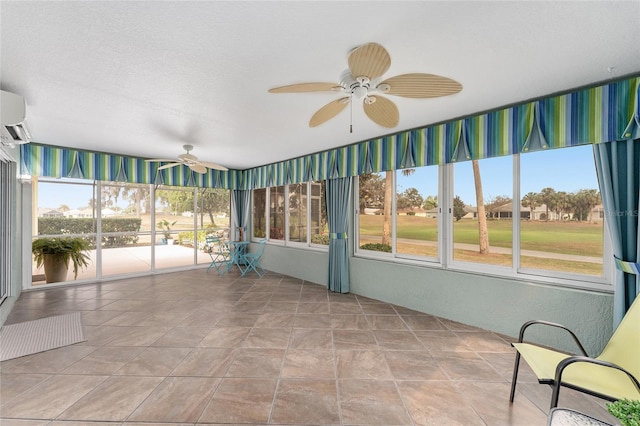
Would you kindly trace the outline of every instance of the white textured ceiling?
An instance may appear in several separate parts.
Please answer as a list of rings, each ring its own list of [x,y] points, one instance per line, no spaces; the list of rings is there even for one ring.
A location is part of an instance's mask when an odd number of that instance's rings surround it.
[[[151,2],[85,1],[42,2],[0,1],[1,35],[1,88],[24,96],[27,103],[27,124],[35,142],[132,156],[175,158],[186,142],[196,146],[192,153],[204,160],[242,169],[287,159],[388,134],[624,76],[640,74],[640,1],[441,2],[223,1],[163,1]],[[337,82],[347,67],[347,55],[353,48],[368,42],[379,42],[390,52],[392,63],[385,77],[414,72],[434,73],[453,78],[465,86],[460,94],[436,99],[411,99],[389,96],[400,108],[400,123],[395,129],[384,129],[369,120],[358,103],[353,108],[353,133],[349,134],[350,108],[319,127],[308,128],[309,119],[320,107],[341,96],[334,93],[268,94],[268,88],[300,82]]]

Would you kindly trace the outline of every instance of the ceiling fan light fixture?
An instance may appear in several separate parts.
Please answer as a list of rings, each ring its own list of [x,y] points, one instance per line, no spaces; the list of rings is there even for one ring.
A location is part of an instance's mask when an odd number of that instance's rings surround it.
[[[362,99],[363,98],[367,95],[368,91],[369,90],[365,87],[361,86],[356,86],[352,91],[353,95],[358,99]]]

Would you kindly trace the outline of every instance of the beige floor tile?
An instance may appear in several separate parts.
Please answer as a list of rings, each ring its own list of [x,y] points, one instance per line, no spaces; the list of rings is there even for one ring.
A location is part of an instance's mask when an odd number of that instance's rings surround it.
[[[406,381],[397,383],[402,398],[415,425],[479,426],[485,426],[484,422],[462,395],[458,392],[454,384],[447,381]]]
[[[211,331],[211,327],[174,327],[150,345],[154,347],[168,347],[183,348],[187,347],[190,348],[197,347],[208,333]]]
[[[343,379],[366,379],[387,380],[393,377],[385,360],[383,353],[378,350],[336,350],[336,369],[338,378]]]
[[[6,402],[39,384],[52,376],[48,374],[11,374],[2,372],[4,373],[0,375],[0,401]],[[0,372],[2,369],[2,365],[0,365]]]
[[[83,374],[106,375],[112,374],[144,350],[144,348],[136,347],[99,347],[82,359],[76,362],[61,372],[60,374]]]
[[[387,330],[373,330],[373,333],[378,344],[381,349],[400,350],[424,350],[424,347],[421,342],[417,339],[413,333],[409,331]]]
[[[336,375],[336,370],[333,351],[329,350],[305,349],[290,349],[286,352],[281,376],[285,378],[304,378],[327,379],[335,379]]]
[[[320,349],[329,350],[333,349],[332,334],[330,330],[300,328],[302,329],[294,329],[291,333],[291,339],[289,347],[293,349]]]
[[[278,386],[270,422],[276,424],[340,424],[336,384],[335,380],[288,379],[282,379]]]
[[[355,314],[332,314],[330,320],[330,324],[332,329],[354,330],[366,330],[371,328],[370,324],[367,320],[365,315]]]
[[[167,377],[127,419],[127,421],[166,422],[196,422],[221,380],[217,378],[187,377]]]
[[[141,376],[149,376],[166,377],[183,361],[188,354],[192,352],[191,348],[187,347],[179,348],[150,347],[145,349],[137,356],[128,362],[119,369],[113,373],[116,375]]]
[[[223,377],[226,373],[234,359],[237,349],[229,348],[198,348],[192,350],[171,373],[172,376],[212,377]]]
[[[253,328],[249,333],[242,343],[242,347],[253,348],[287,348],[291,332],[289,328]]]
[[[368,314],[366,318],[370,325],[371,329],[378,330],[409,330],[403,319],[398,316],[386,315]]]
[[[149,377],[135,377],[123,376],[121,377],[110,377],[84,396],[60,415],[57,419],[100,421],[124,421],[141,402],[145,400],[158,385],[162,382],[163,378]]]
[[[251,327],[230,327],[217,325],[201,340],[199,346],[202,347],[233,348],[241,345],[251,331]]]
[[[208,405],[198,420],[199,423],[264,423],[268,422],[277,383],[277,379],[235,378],[228,378],[222,380]]]
[[[12,373],[32,373],[51,374],[58,373],[67,368],[74,363],[80,360],[94,351],[99,347],[89,346],[80,344],[76,344],[55,349],[4,362],[2,364],[2,368],[3,372]],[[14,364],[10,361],[16,361]]]
[[[284,356],[285,350],[281,349],[242,348],[238,350],[234,359],[226,373],[225,377],[279,377]]]
[[[333,330],[334,347],[337,349],[350,349],[354,350],[361,349],[369,349],[378,350],[378,345],[372,332],[368,330]]]
[[[459,393],[463,394],[483,420],[489,425],[501,426],[518,425],[524,426],[535,425],[546,425],[547,416],[526,398],[518,398],[512,405],[508,400],[508,395],[510,391],[510,383],[460,382],[456,384]]]
[[[96,376],[82,375],[78,376],[68,375],[56,375],[46,380],[35,387],[21,394],[20,400],[3,401],[0,411],[2,417],[32,419],[54,419],[82,397],[109,377],[103,376]]]
[[[92,426],[116,424],[135,426],[202,425],[347,425],[402,424],[455,426],[545,424],[550,400],[550,388],[539,384],[526,363],[522,363],[514,405],[507,402],[515,354],[509,343],[512,338],[362,296],[327,292],[325,287],[272,273],[242,278],[236,270],[221,276],[202,269],[86,285],[23,292],[6,324],[82,309],[86,342],[0,363],[0,424],[4,425]],[[561,389],[560,404],[614,424],[602,401],[565,388]]]
[[[430,354],[423,351],[384,351],[383,356],[394,378],[398,380],[447,380],[448,376],[440,366],[439,364]]]
[[[339,380],[338,384],[343,424],[388,425],[411,425],[412,423],[395,386],[394,382],[378,380]]]

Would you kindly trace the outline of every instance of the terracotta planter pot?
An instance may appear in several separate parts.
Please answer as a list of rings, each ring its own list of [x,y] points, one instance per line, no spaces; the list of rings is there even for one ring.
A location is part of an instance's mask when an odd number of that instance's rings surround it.
[[[68,273],[68,263],[62,262],[58,256],[52,255],[44,255],[44,262],[43,262],[46,281],[48,283],[61,282],[66,281]]]

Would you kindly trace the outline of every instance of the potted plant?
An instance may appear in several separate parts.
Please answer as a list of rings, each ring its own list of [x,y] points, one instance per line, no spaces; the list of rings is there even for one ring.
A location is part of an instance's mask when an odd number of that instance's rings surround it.
[[[177,221],[171,223],[166,220],[167,219],[162,219],[164,220],[159,221],[157,225],[163,234],[165,243],[171,245],[173,244],[173,239],[171,233],[171,227],[175,225]]]
[[[640,400],[621,399],[621,400],[606,404],[608,412],[620,420],[622,426],[640,426]]]
[[[70,260],[73,264],[74,279],[77,279],[78,271],[89,265],[90,258],[88,252],[90,245],[86,239],[78,237],[65,237],[59,238],[56,237],[52,238],[39,238],[32,241],[32,253],[38,269],[43,265],[47,283],[66,281]]]

